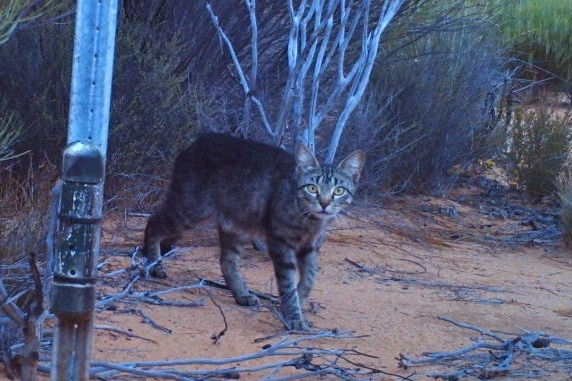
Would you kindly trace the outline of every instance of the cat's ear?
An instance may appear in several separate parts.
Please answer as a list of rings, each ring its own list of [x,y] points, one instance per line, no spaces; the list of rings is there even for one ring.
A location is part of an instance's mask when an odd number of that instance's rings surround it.
[[[365,154],[362,150],[357,150],[349,155],[343,160],[342,160],[338,166],[338,170],[340,170],[351,176],[356,183],[360,177],[361,171],[365,163]]]
[[[309,148],[302,144],[297,144],[295,156],[297,167],[306,170],[315,169],[319,169],[320,167],[319,163],[312,153]]]

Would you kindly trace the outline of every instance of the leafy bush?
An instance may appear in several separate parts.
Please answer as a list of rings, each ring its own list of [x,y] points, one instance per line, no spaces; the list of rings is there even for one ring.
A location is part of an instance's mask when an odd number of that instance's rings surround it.
[[[6,96],[0,104],[0,114],[17,114],[25,130],[15,148],[16,152],[31,151],[29,161],[22,161],[21,172],[25,174],[31,161],[38,164],[45,159],[59,164],[62,148],[65,144],[69,98],[69,88],[71,69],[73,22],[68,21],[56,24],[45,24],[36,28],[29,28],[19,31],[5,44],[0,46],[0,86]]]
[[[557,114],[545,105],[544,107],[538,107],[533,110],[521,109],[515,112],[513,123],[509,131],[509,157],[514,165],[514,171],[519,183],[523,184],[527,191],[537,198],[553,193],[557,190],[557,179],[565,161],[570,139],[570,133],[569,129],[572,124],[572,113]]]
[[[455,179],[446,173],[453,165],[465,165],[476,157],[484,155],[483,151],[496,149],[489,146],[488,137],[496,127],[490,123],[490,111],[495,105],[496,91],[506,78],[503,69],[505,51],[488,9],[467,7],[454,0],[438,6],[434,4],[398,21],[393,32],[386,41],[370,86],[370,92],[354,122],[363,132],[356,134],[368,151],[368,168],[374,184],[396,191],[417,191],[445,194]],[[439,17],[445,14],[449,17],[447,22]],[[409,35],[410,29],[420,32]]]
[[[503,26],[503,30],[508,39],[514,43],[514,54],[534,66],[541,67],[542,71],[535,70],[539,80],[554,75],[558,77],[556,82],[563,83],[572,97],[572,50],[563,48],[572,46],[572,20],[570,16],[572,9],[570,1],[554,0],[527,0],[511,1],[499,0],[500,10],[500,21]],[[542,73],[543,69],[550,73]]]
[[[15,159],[23,153],[16,153],[13,148],[20,138],[24,130],[22,125],[17,116],[13,112],[5,115],[0,115],[0,170],[1,172],[3,162],[6,162]]]
[[[0,5],[0,45],[8,41],[16,31],[20,25],[40,18],[55,17],[60,12],[69,8],[65,1],[57,0],[5,0]]]
[[[117,34],[115,67],[108,153],[108,197],[114,196],[130,184],[125,184],[125,179],[134,179],[138,173],[149,176],[165,174],[174,155],[184,146],[188,144],[196,133],[196,117],[193,104],[196,98],[189,89],[187,75],[180,69],[184,65],[178,52],[183,44],[178,36],[174,35],[169,39],[154,38],[153,30],[132,23],[122,23]],[[55,24],[48,23],[18,31],[10,41],[0,47],[0,86],[5,94],[9,94],[0,104],[0,115],[17,115],[25,129],[19,141],[12,149],[16,152],[30,151],[30,155],[13,168],[14,173],[20,172],[22,181],[27,181],[27,172],[33,162],[35,171],[43,162],[60,163],[62,150],[66,144],[73,44],[73,19]],[[138,179],[143,185],[147,184],[146,180]]]
[[[446,177],[446,170],[453,165],[467,162],[484,149],[489,129],[486,99],[505,78],[502,73],[504,51],[498,40],[498,31],[493,22],[490,8],[470,6],[463,0],[451,0],[439,4],[426,0],[417,1],[398,19],[390,34],[385,38],[367,99],[353,115],[351,125],[346,130],[339,155],[357,147],[368,149],[368,182],[375,188],[381,185],[394,189],[445,192],[451,180]],[[163,43],[171,61],[180,63],[175,73],[184,82],[182,73],[190,78],[186,83],[193,86],[198,124],[213,130],[239,133],[259,138],[255,128],[243,129],[244,117],[241,113],[245,98],[229,69],[230,59],[216,37],[216,32],[204,7],[204,1],[198,1],[184,7],[180,3],[155,0],[144,6],[132,0],[123,3],[130,36],[139,33],[151,37],[144,47],[133,51],[153,51],[154,45]],[[280,104],[286,69],[285,45],[287,36],[287,14],[284,7],[272,1],[259,3],[262,48],[260,63],[260,93],[264,93],[265,108],[272,114]],[[249,55],[249,21],[246,13],[232,12],[238,5],[216,0],[212,5],[243,63],[248,67]],[[143,121],[139,116],[125,123],[114,116],[114,126],[128,137],[133,125],[145,132],[141,138],[147,142],[138,146],[130,137],[122,147],[131,150],[164,152],[159,145],[166,140],[156,139],[157,131],[144,130],[153,126],[167,126],[159,113]],[[149,80],[138,92],[147,93],[152,100],[162,89],[161,70],[145,72]],[[125,95],[113,106],[140,109],[144,103]],[[171,153],[167,151],[163,161],[158,155],[142,164],[156,167],[170,161]],[[131,168],[114,167],[113,172],[129,173],[139,171],[136,166]],[[115,160],[122,152],[111,152],[111,163],[130,163],[126,160]],[[326,127],[316,139],[327,140],[330,132]],[[169,143],[187,140],[174,134]],[[118,71],[126,71],[118,60]],[[138,79],[137,70],[132,70],[133,76]]]
[[[113,181],[117,180],[117,175],[136,174],[158,175],[167,172],[174,157],[184,146],[188,145],[197,131],[193,106],[194,98],[187,85],[187,77],[179,68],[182,63],[176,53],[181,47],[181,42],[175,35],[168,41],[154,39],[152,31],[135,25],[123,25],[118,32],[116,51],[117,56],[113,88],[113,102],[109,140],[108,169]]]
[[[561,215],[561,227],[563,239],[565,246],[572,249],[572,179],[569,175],[563,184],[561,184],[559,192],[561,206],[562,210]]]
[[[196,97],[187,84],[188,76],[180,68],[184,65],[178,52],[185,47],[176,33],[168,39],[155,38],[152,30],[145,26],[127,23],[122,25],[118,31],[116,47],[116,59],[114,71],[113,100],[110,127],[108,158],[108,177],[106,188],[108,195],[117,196],[115,204],[120,200],[123,207],[146,209],[154,204],[170,172],[171,163],[178,152],[190,143],[197,132],[195,105]]]
[[[57,174],[54,168],[43,168],[44,173],[38,176],[29,171],[26,179],[22,180],[21,176],[13,177],[8,171],[4,171],[0,185],[0,203],[4,206],[0,212],[0,262],[5,263],[25,257],[32,252],[39,254],[42,261],[46,252],[44,240],[47,233],[49,205],[51,201],[50,189]]]

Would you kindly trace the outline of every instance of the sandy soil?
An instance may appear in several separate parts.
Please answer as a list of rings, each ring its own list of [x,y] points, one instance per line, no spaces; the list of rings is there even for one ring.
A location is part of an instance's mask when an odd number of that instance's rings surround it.
[[[318,281],[305,312],[315,331],[332,330],[351,331],[356,338],[332,338],[299,344],[331,349],[353,350],[361,354],[352,357],[366,371],[371,368],[386,372],[372,375],[373,379],[396,380],[403,376],[425,380],[424,372],[452,372],[471,368],[477,360],[447,365],[400,368],[397,358],[401,355],[419,359],[426,352],[455,351],[473,344],[475,339],[488,339],[477,332],[437,318],[444,317],[495,332],[509,340],[529,331],[540,332],[556,337],[572,340],[572,254],[557,245],[510,245],[511,238],[525,236],[535,227],[523,225],[522,218],[500,218],[481,206],[426,197],[389,200],[381,207],[357,207],[352,216],[339,222],[331,231],[321,254]],[[295,335],[285,336],[282,327],[269,302],[257,309],[236,306],[227,291],[208,287],[181,291],[164,295],[164,300],[187,301],[204,300],[204,307],[172,307],[139,303],[116,303],[117,310],[97,312],[97,323],[121,327],[141,337],[131,337],[103,330],[96,331],[94,359],[118,362],[204,358],[218,359],[255,353],[286,338],[301,337]],[[135,284],[134,291],[157,290],[196,284],[202,277],[220,281],[216,235],[209,228],[188,234],[175,256],[166,263],[171,276],[165,281],[144,280]],[[105,225],[103,273],[128,267],[133,247],[140,243],[145,217],[110,216]],[[572,357],[563,362],[538,362],[528,357],[520,357],[511,365],[512,372],[493,374],[499,379],[516,379],[524,375],[538,375],[538,379],[572,380]],[[276,294],[271,264],[266,254],[250,250],[246,255],[245,272],[252,289],[268,294]],[[288,367],[280,372],[244,372],[241,379],[257,379],[309,372]],[[101,289],[101,297],[127,284],[127,279],[110,278]],[[277,360],[271,356],[250,363],[245,361],[230,363],[224,367],[248,367]],[[572,346],[552,344],[552,348],[572,351]],[[165,331],[144,322],[145,315]],[[119,312],[136,309],[144,314]],[[357,368],[346,363],[339,367]]]
[[[358,206],[352,215],[338,222],[331,231],[321,253],[318,280],[305,313],[316,331],[352,332],[353,338],[311,339],[290,348],[297,352],[315,348],[344,351],[354,364],[338,359],[337,365],[345,370],[382,371],[362,378],[378,380],[427,379],[426,372],[454,372],[464,369],[473,369],[466,380],[479,380],[476,364],[483,359],[475,357],[459,362],[401,368],[397,359],[401,355],[419,359],[426,352],[456,351],[471,345],[478,339],[489,340],[487,336],[438,318],[443,317],[491,331],[505,339],[513,339],[531,330],[572,341],[572,254],[556,244],[510,244],[514,237],[528,237],[534,224],[523,225],[522,218],[498,217],[488,208],[469,202],[462,203],[426,197],[387,200],[382,206]],[[131,295],[96,312],[96,324],[121,328],[129,334],[103,329],[95,330],[93,359],[118,363],[188,359],[221,359],[255,353],[269,347],[274,349],[283,340],[310,337],[306,335],[285,334],[270,302],[256,309],[236,306],[228,291],[211,287],[186,288],[158,296],[164,301],[187,302],[202,300],[205,304],[196,308],[147,304],[134,296],[142,293],[194,285],[203,278],[221,281],[216,234],[208,228],[189,233],[174,256],[166,261],[170,277],[164,281],[141,279],[134,284]],[[140,244],[146,218],[115,213],[108,215],[104,224],[99,297],[103,299],[125,287],[137,270],[106,277],[113,271],[129,268],[134,247]],[[541,361],[518,355],[511,366],[511,372],[481,374],[495,379],[510,380],[536,375],[539,380],[572,380],[572,358],[561,362]],[[244,270],[253,290],[270,294],[276,293],[271,264],[266,254],[249,250],[246,256]],[[232,361],[224,366],[188,365],[173,367],[179,369],[213,369],[254,367],[291,357],[265,356],[251,361]],[[311,371],[290,366],[280,370],[240,373],[240,379],[276,379],[290,375],[309,375]],[[110,379],[156,379],[149,377],[122,374]],[[552,342],[549,348],[572,351],[572,346]],[[318,365],[337,357],[311,360]],[[503,351],[493,351],[501,363]],[[479,356],[490,357],[484,349]],[[338,379],[331,374],[324,379]]]

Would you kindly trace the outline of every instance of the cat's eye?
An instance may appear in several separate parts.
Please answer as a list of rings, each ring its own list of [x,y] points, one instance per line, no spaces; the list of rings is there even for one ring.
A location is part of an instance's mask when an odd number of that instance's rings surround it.
[[[333,192],[335,196],[342,196],[346,191],[347,190],[343,187],[336,187]]]
[[[308,184],[307,186],[306,184],[306,189],[309,193],[314,194],[318,193],[318,187],[316,185],[312,184]]]

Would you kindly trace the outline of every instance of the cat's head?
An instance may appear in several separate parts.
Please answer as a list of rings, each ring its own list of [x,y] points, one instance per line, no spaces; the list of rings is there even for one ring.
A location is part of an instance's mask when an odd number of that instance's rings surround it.
[[[335,217],[348,205],[352,202],[365,160],[365,153],[359,150],[354,152],[341,161],[337,167],[330,165],[321,166],[313,154],[306,146],[299,144],[296,149],[295,157],[297,166],[296,170],[298,183],[297,194],[303,213],[312,215],[318,218],[328,218]]]

